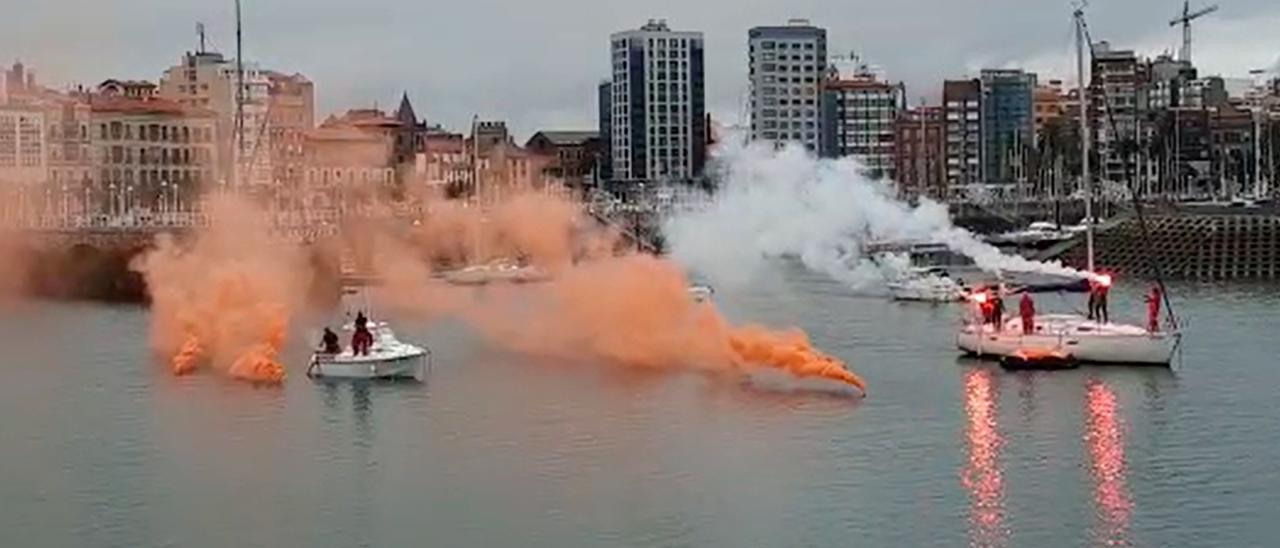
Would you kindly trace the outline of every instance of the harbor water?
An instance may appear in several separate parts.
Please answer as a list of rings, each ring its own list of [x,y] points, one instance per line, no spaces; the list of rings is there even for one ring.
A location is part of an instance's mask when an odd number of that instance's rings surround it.
[[[629,369],[611,364],[550,362],[495,350],[458,325],[401,326],[401,338],[428,343],[436,353],[426,384],[324,383],[303,376],[308,343],[295,336],[287,356],[290,376],[282,387],[258,387],[208,373],[175,378],[149,354],[147,309],[132,306],[27,302],[0,314],[0,343],[6,349],[0,386],[0,546],[49,547],[94,546],[638,546],[1265,546],[1280,536],[1280,423],[1276,394],[1280,373],[1280,287],[1256,285],[1173,286],[1174,306],[1187,323],[1184,350],[1172,369],[1087,367],[1067,372],[1013,373],[959,357],[951,336],[959,315],[955,307],[901,304],[860,296],[816,274],[792,270],[743,288],[717,288],[715,299],[733,320],[805,328],[817,345],[847,361],[870,385],[867,400],[775,379],[740,382],[700,374]],[[1122,285],[1111,300],[1113,318],[1141,319],[1141,289]],[[1082,297],[1041,297],[1041,308],[1083,308]]]

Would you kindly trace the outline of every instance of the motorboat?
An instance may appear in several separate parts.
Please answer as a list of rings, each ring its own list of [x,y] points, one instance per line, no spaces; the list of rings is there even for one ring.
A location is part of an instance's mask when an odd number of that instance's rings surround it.
[[[1042,221],[1032,223],[1025,229],[1003,233],[985,238],[988,243],[1000,247],[1013,247],[1042,249],[1073,238],[1077,232],[1070,229],[1060,227],[1053,223]]]
[[[907,274],[895,281],[889,282],[887,286],[894,300],[937,303],[948,303],[961,301],[965,294],[965,289],[957,282],[951,278],[945,268],[939,267],[930,267],[922,268],[916,267],[908,270]]]
[[[313,353],[307,369],[307,376],[315,378],[359,379],[406,379],[423,380],[430,367],[431,355],[429,349],[400,341],[387,323],[370,321],[368,327],[373,335],[373,342],[366,355],[356,355],[352,346],[347,346],[341,353],[331,354],[318,351]],[[354,325],[348,324],[342,329],[349,334],[355,331]]]
[[[1103,364],[1170,365],[1180,340],[1179,333],[1150,332],[1141,327],[1120,323],[1103,323],[1072,314],[1046,314],[1034,316],[1034,330],[1030,333],[1024,333],[1021,317],[1005,320],[1000,327],[975,321],[962,327],[956,337],[957,347],[971,356],[1001,358],[1024,356],[1030,353],[1053,352],[1083,363]]]
[[[702,303],[711,299],[714,294],[714,288],[709,285],[703,284],[693,284],[689,286],[688,291],[692,299],[697,303]]]

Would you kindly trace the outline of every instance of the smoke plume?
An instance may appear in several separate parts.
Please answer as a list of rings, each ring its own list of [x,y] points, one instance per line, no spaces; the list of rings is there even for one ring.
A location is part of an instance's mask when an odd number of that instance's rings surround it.
[[[263,214],[247,201],[226,197],[214,197],[209,200],[210,226],[198,230],[185,242],[166,236],[158,238],[154,249],[137,258],[132,267],[144,276],[152,303],[151,318],[152,343],[157,354],[169,360],[174,374],[184,375],[207,367],[244,380],[277,383],[285,378],[285,368],[276,360],[288,332],[290,319],[304,307],[313,272],[305,254],[295,245],[276,243],[269,236],[269,223]]]
[[[657,369],[690,370],[742,375],[763,367],[801,378],[830,379],[865,391],[865,384],[838,360],[815,349],[802,331],[731,325],[711,304],[696,304],[689,294],[687,278],[673,262],[646,255],[617,255],[617,235],[583,214],[579,206],[562,198],[530,191],[509,193],[502,202],[484,210],[448,200],[425,199],[421,205],[426,214],[417,223],[370,221],[346,223],[340,240],[316,247],[354,260],[357,268],[379,280],[371,292],[378,312],[434,320],[453,318],[465,322],[492,344],[515,352],[568,360]],[[318,272],[295,244],[273,243],[267,221],[250,203],[217,197],[212,202],[213,223],[182,242],[164,236],[133,265],[145,277],[153,303],[152,335],[154,348],[179,376],[208,368],[240,379],[277,383],[285,379],[285,367],[277,359],[294,318],[306,304],[307,288]],[[546,283],[492,286],[481,290],[447,284],[437,272],[496,259],[533,265],[547,274]],[[330,257],[327,264],[342,263],[340,258]]]
[[[29,265],[31,257],[28,249],[23,246],[19,232],[0,227],[0,311],[16,300],[25,295],[28,288]]]
[[[871,288],[886,277],[880,265],[871,263],[865,253],[867,244],[881,242],[923,241],[944,243],[954,251],[972,258],[978,266],[990,272],[1008,271],[1071,275],[1084,275],[1060,264],[1041,263],[1006,255],[951,222],[946,206],[923,198],[916,207],[897,200],[895,189],[887,183],[871,180],[862,174],[862,166],[851,159],[817,159],[801,147],[789,146],[779,149],[765,143],[744,144],[731,139],[714,151],[714,172],[721,187],[707,208],[669,218],[664,227],[675,260],[721,283],[743,283],[751,279],[771,258],[786,257],[797,259],[809,268],[861,289]]]

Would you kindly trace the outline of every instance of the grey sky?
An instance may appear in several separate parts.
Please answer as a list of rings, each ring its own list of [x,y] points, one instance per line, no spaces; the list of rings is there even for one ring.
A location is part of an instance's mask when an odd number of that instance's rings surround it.
[[[1072,33],[1069,2],[1058,0],[652,0],[624,2],[612,0],[244,0],[247,57],[276,70],[302,72],[316,81],[320,113],[361,105],[391,105],[407,90],[420,115],[455,128],[466,126],[472,114],[510,121],[521,138],[539,128],[590,128],[595,126],[595,84],[608,73],[608,34],[637,26],[650,18],[665,18],[674,29],[704,31],[707,40],[708,100],[714,117],[734,122],[746,92],[746,30],[753,25],[784,23],[789,17],[805,17],[828,29],[831,52],[856,51],[895,80],[906,81],[910,96],[937,95],[942,79],[974,74],[982,67],[1024,66],[1043,72],[1069,71]],[[110,77],[157,79],[162,70],[196,47],[195,21],[205,22],[215,48],[233,54],[233,0],[0,0],[0,63],[22,58],[49,84],[94,83]],[[1197,29],[1196,60],[1203,72],[1235,76],[1280,62],[1280,3],[1273,0],[1220,0],[1223,10],[1204,19]],[[1166,23],[1182,6],[1178,0],[1093,0],[1088,13],[1095,38],[1148,53],[1175,48],[1180,35]]]

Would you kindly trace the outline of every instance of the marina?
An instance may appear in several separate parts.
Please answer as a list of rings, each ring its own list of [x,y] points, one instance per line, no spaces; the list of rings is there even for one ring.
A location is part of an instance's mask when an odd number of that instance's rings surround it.
[[[994,362],[960,359],[952,337],[957,312],[852,295],[819,275],[792,269],[781,286],[716,287],[716,302],[734,318],[796,322],[820,345],[849,362],[875,386],[875,396],[864,400],[795,391],[769,383],[726,384],[702,377],[524,357],[495,350],[465,327],[397,322],[397,336],[433,343],[435,367],[428,383],[308,382],[301,376],[312,344],[300,335],[281,355],[292,376],[282,389],[263,390],[215,375],[172,377],[135,341],[147,338],[147,311],[130,305],[35,303],[0,317],[0,340],[12,353],[0,395],[0,422],[13,445],[0,455],[0,487],[9,502],[0,518],[0,532],[20,532],[25,546],[184,544],[194,546],[277,544],[286,538],[314,546],[415,544],[427,535],[442,545],[590,545],[602,538],[633,546],[833,545],[854,538],[869,545],[1053,545],[1068,537],[1087,545],[1266,545],[1276,532],[1271,494],[1280,488],[1271,463],[1280,458],[1280,435],[1270,410],[1277,347],[1272,319],[1280,301],[1273,285],[1173,284],[1172,291],[1193,326],[1172,369],[1083,366],[1076,370],[1007,372]],[[1120,286],[1112,297],[1113,316],[1139,317],[1142,296]],[[28,345],[38,337],[77,344]],[[913,515],[913,527],[896,527],[905,513]]]

